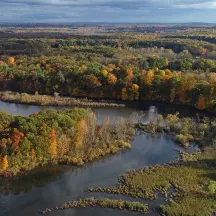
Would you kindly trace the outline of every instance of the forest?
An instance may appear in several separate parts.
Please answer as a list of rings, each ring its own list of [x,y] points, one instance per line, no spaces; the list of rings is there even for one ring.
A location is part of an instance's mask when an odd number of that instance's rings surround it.
[[[63,111],[58,111],[46,110],[39,113],[35,113],[27,117],[17,116],[10,115],[3,111],[0,112],[0,152],[2,157],[1,159],[0,174],[6,176],[16,175],[17,173],[28,170],[40,165],[61,163],[59,164],[65,164],[82,165],[86,162],[91,161],[107,154],[112,154],[122,149],[132,147],[129,143],[134,134],[133,124],[129,121],[122,119],[115,123],[111,123],[108,117],[101,125],[97,124],[97,119],[94,113],[83,109],[76,108],[72,109],[67,109]]]
[[[0,205],[11,201],[3,201],[7,195],[15,196],[22,193],[24,198],[34,190],[38,192],[33,195],[37,201],[31,199],[32,204],[24,204],[32,215],[32,209],[42,207],[40,214],[48,214],[54,211],[85,208],[101,208],[104,213],[107,208],[151,214],[152,210],[162,215],[175,216],[211,216],[216,213],[216,175],[215,171],[216,141],[216,25],[212,24],[106,24],[64,24],[16,24],[10,25],[0,23],[0,183]],[[73,200],[65,203],[70,195]],[[119,175],[115,185],[113,179]],[[52,199],[58,196],[58,202]],[[43,193],[43,198],[36,196]],[[44,203],[49,205],[45,210]],[[51,184],[52,190],[47,189]],[[94,197],[87,196],[92,193]],[[152,204],[155,200],[158,204]]]
[[[0,90],[43,95],[52,95],[56,94],[62,96],[122,100],[129,101],[150,99],[151,100],[162,101],[175,104],[184,104],[211,111],[215,111],[215,101],[216,91],[215,87],[216,79],[216,46],[214,42],[214,34],[209,30],[197,30],[196,28],[192,31],[184,31],[185,36],[179,36],[179,33],[174,34],[165,32],[144,34],[136,33],[118,33],[94,36],[88,35],[73,35],[68,34],[66,38],[55,38],[55,32],[51,32],[46,38],[21,38],[17,39],[12,37],[15,33],[11,33],[11,38],[6,37],[2,34],[0,40]],[[28,31],[23,29],[23,36]]]

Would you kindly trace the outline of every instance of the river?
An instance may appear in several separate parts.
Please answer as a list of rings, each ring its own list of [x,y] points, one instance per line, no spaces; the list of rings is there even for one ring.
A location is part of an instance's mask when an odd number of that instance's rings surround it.
[[[0,187],[0,216],[32,216],[37,214],[39,210],[46,208],[51,208],[71,200],[82,198],[86,196],[94,196],[95,194],[89,194],[85,191],[89,186],[92,187],[100,186],[104,187],[116,185],[118,176],[127,171],[151,165],[167,163],[176,157],[176,148],[183,150],[172,141],[164,135],[156,135],[153,137],[149,135],[136,135],[130,150],[98,160],[92,163],[87,164],[82,167],[64,166],[50,166],[40,167],[8,181],[6,178]],[[98,118],[98,122],[102,122],[108,115],[114,121],[122,117],[127,117],[134,112],[145,113],[142,121],[147,122],[158,113],[163,112],[157,107],[153,106],[143,107],[143,110],[131,108],[101,108],[93,109]],[[134,213],[123,211],[108,209],[74,209],[63,211],[53,212],[48,215],[57,216],[74,216],[83,215],[94,216],[100,215],[107,216],[125,216],[142,215],[139,213]],[[0,102],[0,110],[4,110],[15,115],[22,115],[26,116],[44,109],[62,109],[65,107],[46,107]],[[149,202],[150,206],[150,215],[159,215],[154,209],[164,200],[155,201]],[[192,147],[189,151],[194,149]],[[101,197],[106,196],[102,194]]]

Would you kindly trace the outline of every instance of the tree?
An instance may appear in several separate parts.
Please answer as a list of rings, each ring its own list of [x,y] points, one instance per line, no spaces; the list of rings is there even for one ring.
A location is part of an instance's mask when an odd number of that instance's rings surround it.
[[[139,86],[137,84],[133,84],[131,88],[132,88],[133,95],[133,99],[138,100],[139,98]]]
[[[58,144],[59,142],[58,147],[58,154],[59,158],[61,158],[69,152],[71,140],[68,136],[64,135],[61,135],[59,139],[58,140]]]
[[[127,68],[126,72],[127,76],[125,78],[126,85],[131,85],[132,81],[134,77],[133,70],[133,68],[129,67],[131,68]]]
[[[205,103],[205,99],[203,95],[200,95],[197,102],[196,107],[201,110],[204,110],[206,107]]]
[[[87,69],[88,68],[84,65],[82,65],[79,69],[80,72],[85,72]]]
[[[57,144],[56,133],[54,129],[52,129],[50,133],[50,139],[49,152],[52,158],[55,158],[57,155]]]
[[[167,76],[171,76],[172,72],[168,69],[166,69],[164,70]]]
[[[36,153],[33,147],[31,151],[31,156],[32,162],[36,162]]]
[[[185,88],[186,92],[188,90],[190,90],[194,88],[196,84],[196,80],[194,76],[192,75],[193,76],[188,76],[186,79]]]
[[[183,104],[187,103],[186,102],[185,90],[183,86],[181,85],[178,90],[179,101]]]
[[[176,93],[175,88],[172,88],[170,94],[170,103],[173,103],[175,99]]]
[[[163,70],[159,70],[159,74],[162,78],[163,77],[166,75],[166,72]]]
[[[9,57],[8,63],[12,65],[16,62],[15,61],[14,57]]]
[[[145,86],[145,84],[150,86],[151,85],[154,78],[154,72],[151,70],[149,70],[146,75],[145,73],[144,76],[142,78],[142,84],[144,84]]]
[[[106,70],[102,70],[101,73],[104,77],[107,77],[108,75],[108,71]]]
[[[121,96],[122,100],[127,100],[128,99],[127,90],[128,89],[124,88],[121,90]]]
[[[97,122],[97,118],[94,112],[92,112],[88,115],[87,121],[87,125],[86,140],[88,141],[87,143],[89,148],[90,146],[90,149],[97,138],[96,135]]]
[[[201,54],[204,55],[208,54],[207,53],[207,49],[203,48],[201,50]]]
[[[6,171],[8,167],[8,162],[7,155],[4,155],[1,161],[1,169],[4,171]]]
[[[110,73],[109,73],[107,77],[107,80],[110,85],[115,85],[117,81],[117,78],[114,74]]]
[[[167,66],[168,62],[167,60],[169,60],[162,57],[154,56],[153,56],[148,58],[148,62],[151,68],[158,67],[156,68],[162,69]]]
[[[167,66],[169,65],[169,61],[168,58],[165,58],[166,67]]]
[[[98,87],[102,85],[101,83],[95,75],[91,74],[89,75],[87,75],[86,78],[87,85],[92,88],[94,88]]]
[[[0,61],[0,65],[5,65],[6,63],[4,61]]]
[[[78,124],[75,136],[75,149],[83,149],[84,145],[84,142],[87,130],[87,124],[85,119],[82,119]]]
[[[12,146],[12,150],[15,152],[17,152],[19,147],[19,144],[24,136],[24,134],[16,129],[15,127],[11,136]]]
[[[98,134],[106,143],[109,143],[110,141],[110,132],[109,134],[110,130],[110,117],[108,116],[104,121],[102,124],[101,128],[99,129]]]

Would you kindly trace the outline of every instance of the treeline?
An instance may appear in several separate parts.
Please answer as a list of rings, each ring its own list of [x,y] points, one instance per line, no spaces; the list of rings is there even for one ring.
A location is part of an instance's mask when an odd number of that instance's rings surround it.
[[[64,37],[60,38],[57,37],[52,39],[46,38],[39,38],[17,39],[9,38],[11,39],[0,38],[0,55],[27,55],[32,56],[51,55],[57,51],[61,53],[66,48],[70,48],[77,47],[75,48],[92,47],[93,50],[95,47],[105,47],[121,49],[126,50],[131,47],[136,48],[151,48],[155,47],[169,49],[176,53],[182,52],[186,50],[193,56],[203,56],[209,55],[216,51],[216,44],[211,43],[206,41],[199,40],[186,38],[174,38],[167,36],[165,36],[169,38],[159,38],[160,35],[156,36],[150,35],[127,35],[121,34],[113,38],[109,38],[105,39],[101,38],[92,38],[90,37],[82,38],[78,36],[73,36],[72,38],[64,39]],[[30,52],[31,49],[35,52]]]
[[[120,120],[115,123],[111,123],[108,117],[101,125],[97,124],[97,120],[95,114],[84,109],[75,108],[73,109],[67,109],[63,111],[54,111],[48,110],[33,114],[27,117],[9,115],[5,112],[1,111],[0,114],[0,174],[6,176],[14,175],[22,171],[29,170],[37,166],[41,165],[57,163],[80,165],[88,161],[91,161],[101,156],[112,153],[115,153],[121,149],[126,148],[130,148],[130,144],[128,143],[134,135],[133,125],[127,120]]]
[[[75,61],[73,58],[57,56],[58,57],[45,57],[39,58],[21,57],[16,59],[12,57],[9,58],[5,57],[0,63],[0,90],[9,90],[17,92],[35,93],[53,95],[55,92],[63,96],[91,97],[100,98],[106,98],[126,100],[153,100],[164,101],[177,104],[185,104],[194,106],[199,109],[214,110],[215,106],[216,88],[215,90],[216,78],[216,73],[210,72],[215,66],[215,61],[201,59],[194,62],[186,59],[180,62],[180,67],[187,69],[191,67],[202,68],[195,71],[187,70],[185,72],[173,71],[167,69],[170,64],[167,58],[156,56],[149,57],[146,61],[134,61],[133,64],[125,64],[120,59],[114,64],[102,64],[98,62],[80,61]]]
[[[216,38],[215,36],[203,35],[170,35],[168,36],[163,37],[166,38],[173,38],[188,39],[196,40],[205,41],[211,43],[212,43],[216,44]]]
[[[189,39],[185,39],[165,38],[167,39],[159,38],[161,39],[153,40],[140,40],[131,42],[127,45],[130,47],[138,48],[159,47],[163,47],[166,49],[172,49],[175,53],[179,53],[185,50],[187,50],[194,56],[200,56],[204,55],[208,52],[216,51],[216,45],[214,44],[202,41]]]

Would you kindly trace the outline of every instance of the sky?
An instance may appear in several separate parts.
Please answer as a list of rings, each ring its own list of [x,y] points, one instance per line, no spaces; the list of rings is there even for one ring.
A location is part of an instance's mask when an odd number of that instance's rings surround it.
[[[173,23],[196,22],[216,23],[216,0],[0,0],[0,22],[24,22],[47,23],[62,23],[85,22],[126,23]]]

